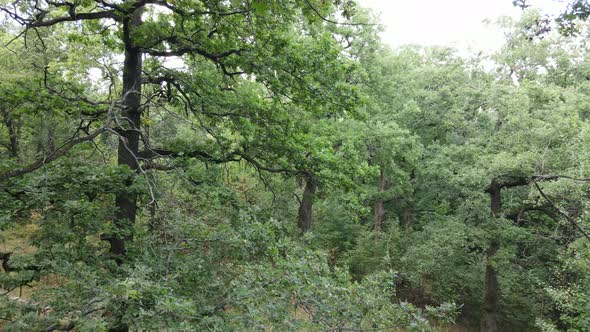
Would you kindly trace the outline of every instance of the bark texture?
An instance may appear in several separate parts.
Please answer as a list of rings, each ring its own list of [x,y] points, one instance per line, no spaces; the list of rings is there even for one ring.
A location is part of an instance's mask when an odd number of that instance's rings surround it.
[[[303,233],[310,231],[313,219],[312,213],[313,211],[313,200],[317,187],[316,183],[309,176],[305,181],[305,186],[303,196],[300,203],[298,214],[298,225],[302,232]]]
[[[9,142],[7,146],[8,152],[10,157],[18,160],[19,156],[19,144],[18,135],[19,127],[17,123],[11,116],[7,114],[4,118],[4,124],[8,130]]]
[[[497,242],[493,242],[488,249],[486,253],[486,259],[485,282],[485,289],[483,309],[483,314],[481,324],[481,331],[488,332],[494,332],[498,331],[497,325],[499,297],[500,292],[498,283],[497,272],[492,262],[493,258],[496,254],[499,248],[499,244]]]
[[[123,89],[122,94],[123,108],[119,121],[122,127],[117,130],[120,135],[117,154],[119,165],[125,165],[136,172],[139,168],[137,157],[139,150],[141,107],[141,89],[142,55],[141,49],[134,45],[130,32],[141,24],[142,9],[138,8],[123,21],[123,39],[125,47],[125,54],[123,68]],[[110,238],[110,252],[120,265],[124,260],[126,255],[126,244],[131,238],[131,228],[135,222],[137,209],[137,194],[128,191],[118,194],[115,198],[115,205],[116,209],[114,223],[115,231]],[[128,178],[126,185],[132,185],[133,178]]]
[[[484,284],[484,294],[483,313],[480,327],[482,332],[496,332],[497,330],[498,302],[499,298],[499,287],[497,277],[497,272],[492,261],[499,248],[499,243],[493,241],[486,252],[486,264]],[[501,207],[502,203],[501,198],[501,186],[494,178],[487,190],[490,196],[490,207],[491,213],[494,218],[498,217],[501,212]]]

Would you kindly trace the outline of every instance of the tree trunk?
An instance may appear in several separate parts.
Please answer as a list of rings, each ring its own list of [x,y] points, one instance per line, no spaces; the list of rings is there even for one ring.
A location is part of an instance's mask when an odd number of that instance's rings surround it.
[[[19,158],[19,150],[18,131],[18,126],[9,114],[5,114],[4,123],[8,130],[9,138],[8,152],[10,157],[14,158],[18,160]]]
[[[496,332],[497,330],[498,302],[499,298],[499,287],[497,277],[497,272],[493,264],[493,259],[499,248],[499,243],[494,240],[486,252],[486,264],[484,286],[484,296],[483,311],[480,328],[482,332]],[[501,198],[501,185],[495,180],[493,180],[487,190],[490,196],[490,208],[492,216],[495,218],[499,216],[501,212],[502,201]]]
[[[313,180],[308,176],[305,181],[305,186],[302,200],[301,200],[299,209],[298,214],[298,225],[303,233],[304,233],[310,230],[312,223],[313,198],[317,188],[317,186]]]
[[[384,174],[383,169],[380,169],[380,174],[378,182],[378,189],[379,197],[375,204],[374,211],[374,231],[381,232],[383,228],[384,214],[385,216],[384,201],[382,195],[384,193],[386,185],[386,180]]]
[[[120,136],[118,146],[118,164],[127,166],[134,171],[140,169],[136,157],[139,149],[141,105],[141,88],[142,54],[141,50],[135,46],[131,38],[131,30],[141,24],[142,7],[123,21],[123,38],[125,49],[125,54],[123,66],[123,89],[122,93],[123,109],[119,120],[121,127],[117,129]],[[114,223],[115,229],[109,240],[111,254],[120,265],[124,261],[126,254],[126,244],[132,237],[131,231],[136,218],[137,202],[137,194],[127,191],[116,194],[115,201],[116,210]],[[133,176],[126,180],[126,186],[132,186]]]
[[[481,322],[481,332],[497,332],[498,301],[499,299],[499,287],[497,277],[497,272],[492,262],[493,258],[496,254],[499,248],[499,243],[493,241],[486,253],[486,265],[484,286],[485,290],[483,309],[483,314]]]
[[[140,7],[123,21],[123,38],[125,50],[125,55],[123,65],[123,79],[122,102],[123,108],[119,120],[120,126],[117,130],[119,137],[117,156],[119,165],[125,165],[135,172],[139,170],[137,155],[139,150],[141,110],[141,89],[142,55],[140,48],[136,47],[131,38],[131,30],[141,24],[141,17],[144,7]],[[115,206],[114,231],[109,239],[111,255],[120,266],[127,259],[127,242],[132,239],[132,229],[136,219],[137,205],[137,195],[130,191],[123,191],[115,196]],[[115,323],[108,329],[112,332],[129,332],[129,326],[123,319],[127,306],[124,302],[118,313],[115,314]],[[132,185],[134,176],[127,178],[125,184],[128,188]]]
[[[502,201],[501,200],[501,187],[499,183],[495,180],[492,180],[491,184],[490,185],[487,190],[490,196],[490,210],[492,214],[493,217],[497,217],[500,214],[501,210]]]

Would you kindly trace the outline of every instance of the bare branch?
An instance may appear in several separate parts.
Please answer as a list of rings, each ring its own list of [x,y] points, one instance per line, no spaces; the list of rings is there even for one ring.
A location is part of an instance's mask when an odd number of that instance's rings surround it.
[[[590,182],[590,178],[577,178],[569,176],[561,175],[534,175],[533,174],[532,179],[538,181],[540,180],[545,181],[549,181],[561,179],[566,179],[578,182]]]
[[[566,213],[564,212],[554,204],[551,200],[542,190],[536,181],[534,181],[534,184],[537,189],[542,197],[561,215],[569,222],[577,228],[589,241],[590,239],[590,235],[571,217]]]
[[[74,97],[70,97],[66,96],[63,92],[58,91],[50,86],[49,87],[48,78],[49,71],[47,65],[44,69],[44,77],[43,82],[46,89],[52,93],[66,100],[74,102],[82,102],[88,104],[92,106],[105,105],[110,105],[113,103],[110,101],[93,101],[87,98],[80,96]],[[82,114],[87,115],[96,115],[108,113],[110,111],[107,109],[103,110],[99,110],[91,113],[83,111]]]

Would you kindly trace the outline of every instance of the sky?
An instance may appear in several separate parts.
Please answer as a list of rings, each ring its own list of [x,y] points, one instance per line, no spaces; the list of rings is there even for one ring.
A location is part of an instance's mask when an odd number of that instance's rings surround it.
[[[498,28],[483,22],[486,20],[495,21],[502,16],[510,16],[516,18],[520,16],[521,10],[513,6],[511,0],[358,0],[361,5],[380,13],[381,23],[385,25],[385,30],[382,34],[383,42],[393,47],[409,44],[453,46],[463,51],[486,52],[497,50],[503,45],[503,34]],[[565,7],[564,0],[529,0],[528,3],[545,13],[554,15],[560,13]]]

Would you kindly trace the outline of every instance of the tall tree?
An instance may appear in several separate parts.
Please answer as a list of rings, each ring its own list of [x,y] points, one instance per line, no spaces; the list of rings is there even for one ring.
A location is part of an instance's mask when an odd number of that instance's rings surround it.
[[[121,4],[102,1],[98,2],[61,3],[43,2],[32,4],[18,3],[2,8],[3,12],[25,27],[27,32],[71,22],[82,22],[102,34],[107,39],[117,35],[108,22],[115,21],[120,34],[120,44],[123,52],[121,99],[120,111],[109,115],[116,119],[115,131],[119,137],[117,162],[135,171],[140,170],[139,157],[140,141],[149,149],[149,143],[142,131],[141,118],[147,106],[142,103],[142,84],[167,84],[166,88],[174,87],[181,99],[196,91],[185,91],[188,87],[183,85],[181,75],[171,70],[159,71],[160,65],[143,66],[143,57],[147,55],[152,62],[160,63],[162,58],[188,56],[209,61],[218,67],[226,89],[233,90],[228,80],[234,80],[238,76],[255,75],[256,79],[267,86],[268,91],[275,100],[289,98],[307,106],[320,105],[305,95],[321,93],[326,98],[332,98],[333,104],[325,100],[322,109],[329,109],[344,103],[336,101],[340,93],[333,97],[325,90],[315,90],[314,83],[319,88],[326,87],[327,79],[339,74],[338,64],[320,63],[320,58],[302,57],[294,52],[306,52],[305,48],[297,51],[289,40],[294,38],[295,29],[306,29],[311,35],[322,38],[321,26],[326,15],[336,8],[330,4],[319,5],[311,2],[291,3],[285,5],[243,2],[227,4],[221,3],[170,3],[158,1],[127,1]],[[116,229],[110,240],[112,253],[121,263],[126,251],[125,246],[130,237],[130,228],[136,218],[137,199],[133,193],[122,193],[114,199],[117,208]],[[323,52],[333,46],[332,59],[338,61],[338,53],[333,42],[324,37]],[[296,27],[292,24],[306,15],[311,23]],[[194,101],[185,98],[190,111],[198,112]],[[231,21],[235,29],[223,28]],[[331,65],[330,74],[321,76]],[[314,71],[306,72],[302,71],[305,66]],[[146,14],[149,18],[146,22],[141,21]],[[203,102],[199,101],[203,107],[210,107]],[[277,23],[270,23],[278,18]]]
[[[43,156],[3,170],[0,179],[7,182],[61,160],[85,141],[95,144],[100,135],[106,140],[113,136],[117,139],[116,160],[122,171],[114,190],[114,211],[112,227],[100,237],[109,241],[111,257],[120,265],[130,262],[129,247],[136,231],[140,199],[155,203],[154,179],[148,173],[154,170],[176,168],[190,157],[207,163],[247,162],[260,172],[288,172],[304,168],[292,166],[306,154],[303,140],[310,127],[309,113],[324,117],[354,111],[359,99],[349,79],[353,61],[342,53],[342,47],[325,26],[337,24],[334,17],[344,21],[350,18],[348,2],[292,1],[281,2],[251,1],[102,1],[37,2],[18,1],[0,7],[2,14],[21,26],[20,36],[38,41],[38,46],[51,52],[62,46],[47,42],[55,33],[67,37],[67,46],[76,55],[75,46],[97,42],[106,47],[99,52],[91,51],[93,64],[81,61],[78,68],[52,65],[42,66],[47,91],[57,99],[75,104],[74,112],[82,118],[71,139],[64,138]],[[149,131],[149,122],[154,113],[180,118],[191,123],[203,140],[198,145],[189,140],[173,142]],[[67,78],[87,80],[88,70],[96,68],[96,62],[122,57],[122,64],[108,63],[100,68],[106,80],[95,85],[99,89],[92,94],[67,82]],[[122,304],[110,328],[126,331],[129,322]],[[65,81],[65,88],[58,87],[52,79],[61,76]],[[167,159],[178,160],[165,167],[157,162]],[[146,183],[147,192],[137,189]],[[94,200],[96,194],[89,194],[89,200]],[[9,131],[15,128],[10,121]]]

